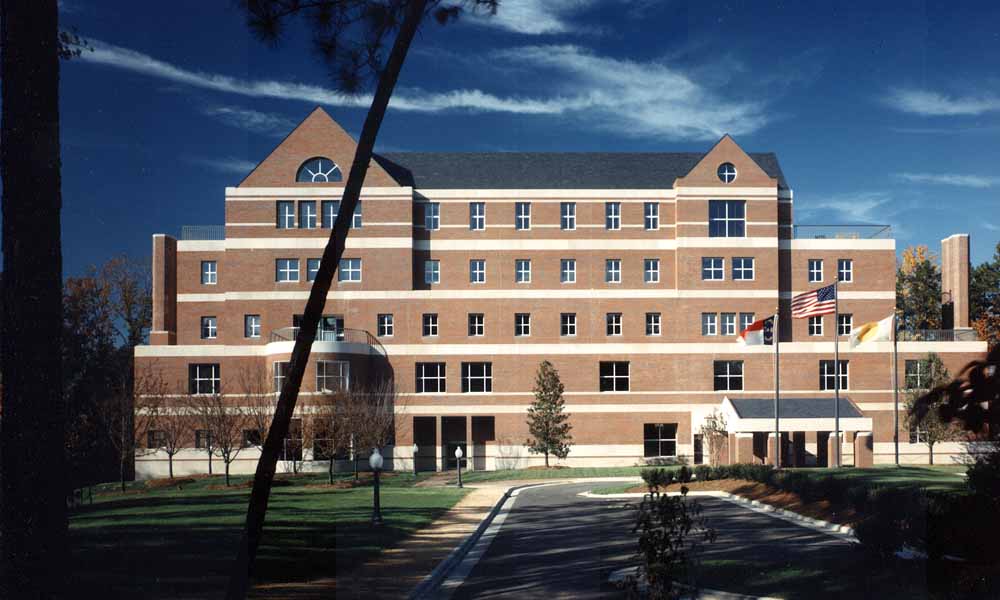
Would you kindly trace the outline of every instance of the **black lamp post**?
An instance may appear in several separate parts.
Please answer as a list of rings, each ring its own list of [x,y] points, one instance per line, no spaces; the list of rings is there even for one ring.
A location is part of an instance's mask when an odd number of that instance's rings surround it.
[[[458,471],[458,487],[461,488],[463,487],[462,478],[462,463],[463,451],[460,445],[455,449],[455,455],[456,459]]]
[[[373,503],[374,501],[372,520],[371,522],[372,526],[381,526],[383,523],[380,507],[379,482],[380,472],[383,466],[383,458],[378,449],[374,448],[369,460],[369,465],[373,471],[374,479],[374,494]]]

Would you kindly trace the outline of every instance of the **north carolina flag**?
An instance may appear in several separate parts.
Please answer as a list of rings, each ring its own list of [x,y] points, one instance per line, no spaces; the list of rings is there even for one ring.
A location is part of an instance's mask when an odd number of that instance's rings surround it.
[[[738,342],[744,345],[773,345],[773,337],[774,315],[767,318],[755,321],[739,334]]]
[[[879,321],[866,323],[852,330],[850,334],[850,347],[854,348],[863,343],[877,341],[889,341],[892,339],[893,319],[893,315],[891,315]]]

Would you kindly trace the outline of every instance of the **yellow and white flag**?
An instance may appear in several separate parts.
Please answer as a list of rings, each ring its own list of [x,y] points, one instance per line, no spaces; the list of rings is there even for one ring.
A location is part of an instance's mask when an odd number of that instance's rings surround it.
[[[852,330],[850,334],[850,346],[852,349],[863,343],[878,341],[892,341],[893,315],[879,321],[866,323]]]

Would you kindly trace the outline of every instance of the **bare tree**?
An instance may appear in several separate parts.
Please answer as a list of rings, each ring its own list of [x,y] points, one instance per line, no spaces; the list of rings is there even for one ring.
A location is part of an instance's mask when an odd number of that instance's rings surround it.
[[[220,457],[224,462],[226,486],[230,486],[230,473],[231,465],[237,458],[244,446],[244,431],[253,422],[245,406],[228,403],[221,392],[210,394],[203,394],[190,396],[192,403],[191,408],[205,428],[211,441],[211,453]]]
[[[258,365],[244,365],[239,370],[238,377],[242,405],[245,409],[248,423],[247,427],[255,432],[256,439],[249,439],[248,442],[259,447],[266,437],[274,415],[276,400],[272,381],[265,369]]]
[[[706,417],[700,428],[700,432],[708,444],[711,464],[716,465],[721,464],[722,455],[728,437],[726,417],[723,413],[715,409],[711,414]]]
[[[168,459],[168,470],[169,478],[174,479],[173,461],[175,456],[185,448],[184,444],[190,440],[193,422],[188,408],[189,402],[186,395],[174,395],[165,399],[158,407],[156,422],[156,429],[148,429],[146,446],[148,450],[159,450],[165,453]]]
[[[121,490],[125,491],[128,469],[136,454],[144,451],[149,431],[157,428],[165,400],[169,394],[169,388],[156,364],[150,361],[137,369],[134,375],[134,386],[122,380],[98,407],[101,412],[100,420],[119,461]]]
[[[350,395],[342,391],[326,391],[315,398],[313,421],[309,429],[315,459],[318,455],[328,461],[328,469],[329,483],[334,483],[334,471],[337,458],[350,444],[349,422],[348,416],[351,399]]]

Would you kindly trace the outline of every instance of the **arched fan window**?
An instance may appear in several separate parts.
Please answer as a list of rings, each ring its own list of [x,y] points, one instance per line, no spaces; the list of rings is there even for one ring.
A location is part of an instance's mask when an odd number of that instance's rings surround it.
[[[330,159],[323,157],[314,157],[304,162],[300,167],[296,176],[296,182],[311,183],[325,183],[338,182],[342,181],[342,174],[340,168]]]

